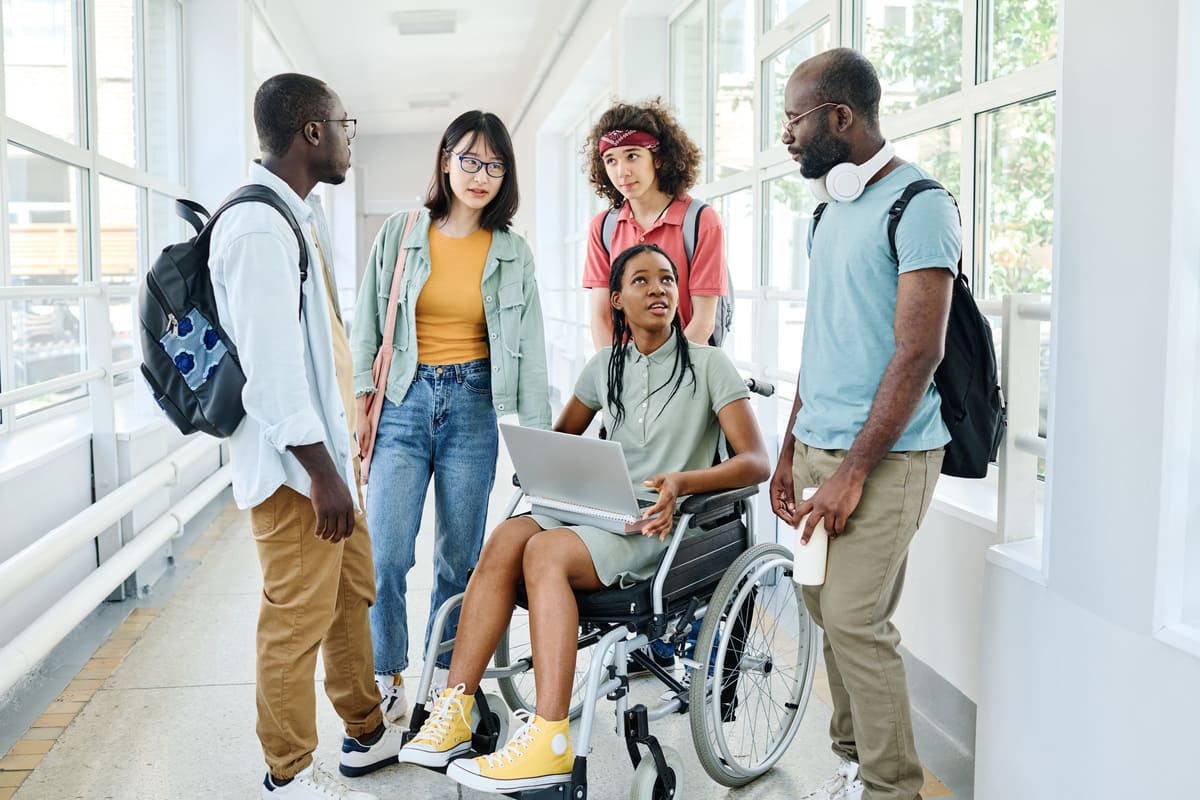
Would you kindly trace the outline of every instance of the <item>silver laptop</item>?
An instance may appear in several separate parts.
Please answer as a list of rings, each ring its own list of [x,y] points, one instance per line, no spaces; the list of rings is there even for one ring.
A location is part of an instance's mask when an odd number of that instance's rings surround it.
[[[645,508],[653,505],[653,501],[636,496],[620,443],[611,441],[501,423],[499,426],[522,488],[535,513],[542,513],[568,523],[589,525],[618,534],[637,533],[646,522],[641,516]]]

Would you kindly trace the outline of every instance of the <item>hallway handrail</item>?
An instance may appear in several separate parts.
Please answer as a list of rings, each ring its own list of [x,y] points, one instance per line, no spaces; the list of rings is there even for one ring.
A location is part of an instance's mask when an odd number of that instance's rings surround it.
[[[0,650],[0,696],[12,688],[58,645],[73,629],[98,607],[115,588],[119,586],[164,544],[183,530],[184,525],[210,503],[230,484],[233,469],[227,464],[206,479],[182,500],[121,548],[117,553],[89,575]],[[216,446],[216,441],[195,443]]]
[[[141,502],[158,490],[175,484],[181,472],[202,459],[218,453],[220,442],[204,436],[194,441],[140,473],[129,481],[24,548],[0,564],[0,607],[45,576],[68,555],[118,522]],[[140,533],[132,542],[142,538]]]

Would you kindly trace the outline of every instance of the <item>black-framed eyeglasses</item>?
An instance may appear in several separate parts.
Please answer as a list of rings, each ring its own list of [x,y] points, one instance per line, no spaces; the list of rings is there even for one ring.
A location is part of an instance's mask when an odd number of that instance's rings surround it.
[[[346,132],[347,140],[353,140],[356,134],[357,118],[345,118],[343,119],[324,119],[308,120],[305,124],[309,122],[322,123],[338,123],[342,125]]]
[[[495,161],[484,161],[475,157],[454,152],[446,149],[447,153],[457,157],[462,171],[471,174],[477,173],[482,169],[486,169],[486,173],[489,177],[497,179],[505,177],[506,167],[503,162]]]
[[[789,119],[783,120],[783,131],[790,135],[792,131],[793,126],[804,117],[820,109],[827,107],[840,105],[839,103],[831,102],[825,102]]]

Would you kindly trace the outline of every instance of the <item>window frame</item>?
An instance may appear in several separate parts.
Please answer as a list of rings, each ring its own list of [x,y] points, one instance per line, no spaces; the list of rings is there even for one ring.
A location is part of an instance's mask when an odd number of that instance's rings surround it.
[[[173,90],[183,97],[185,35],[186,21],[182,0],[133,0],[134,40],[135,166],[122,163],[99,153],[97,100],[99,88],[96,61],[96,6],[83,0],[68,0],[75,20],[74,57],[76,122],[79,144],[75,144],[7,116],[4,58],[0,58],[0,140],[0,204],[6,212],[0,222],[0,286],[12,286],[11,241],[9,213],[10,192],[7,147],[9,143],[81,170],[79,231],[82,244],[82,279],[72,287],[102,282],[99,213],[100,181],[106,177],[133,186],[137,194],[135,219],[137,227],[137,278],[143,277],[149,265],[149,202],[152,191],[173,198],[187,195],[187,135],[184,103],[178,103],[179,121],[178,182],[151,172],[146,145],[149,120],[146,72],[146,15],[148,2],[161,2],[176,5],[178,25],[176,84]],[[111,377],[105,384],[109,397],[93,397],[88,391],[82,396],[17,416],[15,405],[0,410],[0,437],[64,415],[110,406],[113,398],[133,393],[137,380],[127,380],[113,388]],[[14,387],[12,302],[0,301],[0,392]],[[80,338],[85,355],[90,347],[85,331]],[[132,370],[127,366],[119,372],[123,377]],[[135,336],[135,356],[139,349]]]

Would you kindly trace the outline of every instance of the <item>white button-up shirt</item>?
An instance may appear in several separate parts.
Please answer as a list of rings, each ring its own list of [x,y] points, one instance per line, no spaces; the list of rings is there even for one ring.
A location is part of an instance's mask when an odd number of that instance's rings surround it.
[[[311,491],[311,478],[287,447],[324,442],[358,505],[348,424],[335,373],[328,291],[321,276],[322,260],[311,238],[314,227],[325,253],[332,252],[326,220],[317,196],[301,199],[286,182],[256,162],[250,166],[248,183],[266,185],[285,200],[301,229],[308,254],[308,277],[301,288],[298,242],[290,226],[276,209],[259,202],[240,203],[222,214],[211,233],[210,264],[219,319],[235,345],[246,380],[242,396],[247,415],[229,440],[232,458],[234,498],[240,508],[250,508],[263,502],[283,484],[308,497]],[[301,290],[303,294],[303,314],[298,314]]]

